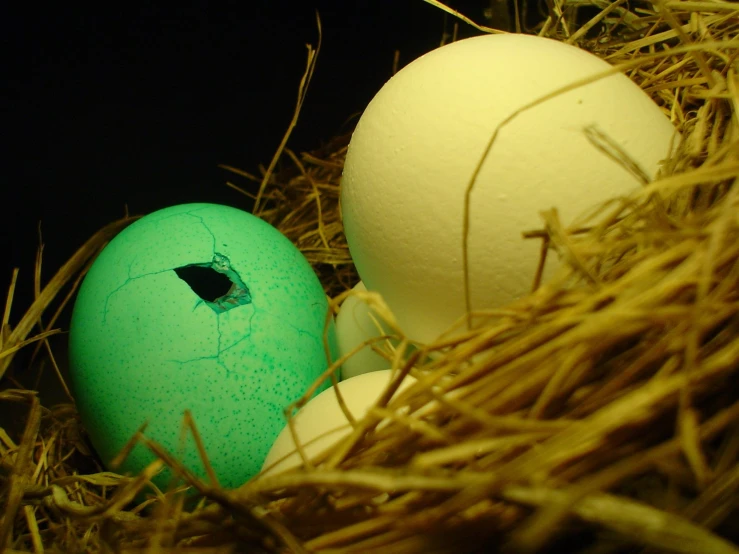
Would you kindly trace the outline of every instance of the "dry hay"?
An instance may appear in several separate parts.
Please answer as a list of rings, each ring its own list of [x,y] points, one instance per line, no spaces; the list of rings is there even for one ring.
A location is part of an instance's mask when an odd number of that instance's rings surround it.
[[[8,552],[197,552],[322,551],[391,552],[530,551],[736,553],[739,476],[739,162],[739,5],[721,1],[596,2],[604,11],[582,26],[575,25],[578,1],[550,2],[550,15],[538,32],[580,45],[618,65],[669,113],[685,140],[660,177],[631,198],[618,199],[577,229],[563,229],[554,210],[543,211],[546,240],[569,264],[560,277],[505,310],[489,314],[484,324],[460,338],[409,353],[402,338],[393,360],[398,373],[385,396],[346,439],[301,470],[254,480],[235,491],[222,490],[187,473],[174,459],[141,436],[162,457],[136,478],[100,470],[89,453],[72,404],[43,408],[35,392],[18,388],[8,373],[0,393],[3,405],[24,406],[23,426],[16,435],[0,428],[0,474],[2,511],[0,542]],[[293,169],[265,172],[260,215],[273,222],[307,254],[332,296],[356,280],[342,234],[338,210],[338,182],[348,137],[339,137],[321,152],[299,156],[283,150]],[[3,320],[0,376],[6,372],[18,349],[46,345],[60,307],[70,296],[93,256],[129,219],[98,232],[43,290],[36,275],[38,299],[12,330],[7,309]],[[143,504],[133,501],[164,462],[174,466],[200,494],[198,504],[187,503],[176,491],[158,492]],[[404,374],[410,372],[420,381],[386,402]]]

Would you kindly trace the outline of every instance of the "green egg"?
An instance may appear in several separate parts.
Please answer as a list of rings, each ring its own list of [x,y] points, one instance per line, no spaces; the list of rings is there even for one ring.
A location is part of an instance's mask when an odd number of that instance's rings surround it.
[[[198,475],[206,474],[191,435],[182,441],[183,412],[190,410],[221,485],[234,488],[258,473],[270,447],[285,423],[283,408],[300,397],[328,366],[322,337],[329,304],[320,283],[309,263],[292,243],[271,225],[244,211],[216,204],[186,204],[163,209],[138,220],[115,237],[96,259],[80,287],[71,322],[69,351],[73,390],[80,414],[95,449],[107,465],[143,423],[148,422],[146,433]],[[145,446],[137,445],[119,471],[138,472],[156,458]],[[329,344],[335,353],[334,327],[329,328]],[[167,485],[168,472],[154,480],[159,486]]]

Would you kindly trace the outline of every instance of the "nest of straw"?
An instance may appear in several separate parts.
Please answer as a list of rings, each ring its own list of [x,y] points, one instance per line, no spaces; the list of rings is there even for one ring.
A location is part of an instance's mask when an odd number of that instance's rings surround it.
[[[542,205],[543,230],[530,236],[543,238],[569,263],[560,276],[458,339],[406,350],[403,336],[392,358],[398,374],[383,397],[347,438],[300,469],[251,481],[233,491],[196,477],[143,434],[137,436],[161,457],[138,476],[124,476],[102,469],[87,445],[72,402],[46,407],[13,376],[38,367],[57,368],[44,378],[55,379],[58,369],[51,344],[56,320],[94,256],[130,219],[114,222],[94,236],[43,288],[37,271],[35,303],[13,328],[6,308],[0,336],[0,404],[19,410],[18,429],[0,429],[0,548],[8,552],[393,552],[532,551],[736,553],[739,479],[739,127],[739,5],[720,1],[599,2],[600,14],[576,25],[579,0],[549,3],[550,13],[537,32],[576,44],[622,67],[671,117],[685,139],[660,176],[631,198],[616,199],[579,228],[562,228],[552,207]],[[320,151],[299,156],[283,148],[284,170],[264,172],[259,215],[278,226],[309,257],[331,297],[357,282],[342,232],[338,206],[339,182],[348,136],[341,136]],[[167,463],[196,494],[157,490],[148,480]],[[418,378],[417,384],[392,395],[407,372]],[[12,367],[18,351],[32,352],[27,367]],[[155,492],[141,502],[141,491]]]

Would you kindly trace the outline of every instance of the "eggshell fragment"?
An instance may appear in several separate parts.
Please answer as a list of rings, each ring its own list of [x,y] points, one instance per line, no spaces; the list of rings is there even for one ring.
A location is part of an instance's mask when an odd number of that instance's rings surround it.
[[[424,343],[434,340],[466,311],[462,250],[465,192],[486,147],[497,127],[519,108],[554,91],[612,69],[608,63],[587,52],[560,42],[531,35],[483,35],[440,47],[406,66],[384,85],[363,113],[349,145],[341,186],[343,222],[353,260],[366,287],[381,293],[407,335]],[[539,213],[556,206],[563,225],[568,226],[576,216],[609,199],[630,193],[642,186],[638,178],[613,158],[624,154],[651,179],[670,150],[676,132],[668,117],[639,87],[622,74],[615,74],[563,93],[517,115],[501,129],[472,191],[468,248],[472,309],[498,308],[530,292],[539,259],[541,241],[522,239],[522,232],[544,228]],[[560,264],[551,252],[544,275],[547,279]]]
[[[306,404],[294,417],[294,427],[298,438],[308,458],[316,456],[349,434],[353,428],[338,403],[336,391],[329,387]],[[375,403],[390,382],[393,374],[392,370],[387,369],[364,374],[339,382],[337,386],[348,409],[355,421],[361,419]],[[286,425],[275,441],[264,462],[262,476],[276,474],[302,465],[302,459],[299,454],[290,428]],[[399,392],[415,383],[416,379],[409,375],[403,380],[398,389]]]

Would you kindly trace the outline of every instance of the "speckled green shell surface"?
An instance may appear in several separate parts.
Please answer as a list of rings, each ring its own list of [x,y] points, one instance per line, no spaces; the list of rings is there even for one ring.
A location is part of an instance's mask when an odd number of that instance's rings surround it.
[[[328,305],[322,286],[306,259],[289,240],[269,224],[242,210],[214,204],[186,204],[163,209],[138,220],[115,237],[96,259],[81,286],[73,311],[70,334],[70,364],[74,393],[81,418],[99,455],[107,465],[145,421],[149,424],[145,434],[184,462],[185,466],[200,475],[206,474],[189,433],[183,447],[180,437],[185,409],[191,411],[221,485],[235,487],[257,474],[273,442],[285,424],[283,409],[302,395],[308,387],[328,366],[323,344],[323,332]],[[202,299],[175,270],[191,266],[207,267],[226,276],[233,284],[228,293],[216,299]],[[146,447],[137,446],[119,471],[138,472],[155,458]],[[335,353],[332,327],[328,339]],[[164,486],[166,474],[154,482]]]

